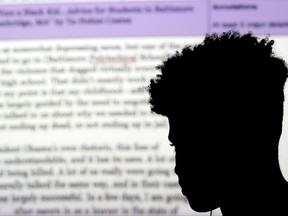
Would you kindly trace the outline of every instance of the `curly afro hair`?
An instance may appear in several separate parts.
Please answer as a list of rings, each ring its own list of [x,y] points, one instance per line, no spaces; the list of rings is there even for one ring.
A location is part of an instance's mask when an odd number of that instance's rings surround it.
[[[283,108],[284,94],[283,90],[287,75],[287,68],[284,60],[275,55],[272,48],[274,41],[267,38],[259,39],[251,33],[243,34],[243,35],[236,31],[230,31],[219,34],[206,35],[204,41],[198,45],[185,47],[181,52],[177,52],[173,55],[164,60],[162,64],[156,67],[161,73],[157,74],[150,82],[148,89],[150,96],[149,101],[153,112],[166,116],[175,111],[182,111],[196,98],[201,98],[202,101],[208,101],[223,104],[233,104],[239,107],[239,105],[245,106],[249,105],[249,109],[255,107],[265,109],[265,107],[273,112],[270,105],[266,106],[268,104],[275,104],[276,109]]]

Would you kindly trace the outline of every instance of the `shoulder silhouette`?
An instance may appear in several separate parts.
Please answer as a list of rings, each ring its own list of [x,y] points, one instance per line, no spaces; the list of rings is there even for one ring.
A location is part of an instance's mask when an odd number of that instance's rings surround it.
[[[151,111],[168,117],[169,123],[169,139],[175,148],[176,165],[174,170],[178,176],[182,192],[187,198],[192,209],[199,212],[205,212],[220,207],[224,216],[247,215],[287,215],[288,191],[288,186],[280,170],[278,156],[278,145],[282,130],[284,90],[288,70],[284,60],[276,55],[273,51],[273,45],[274,41],[267,38],[260,39],[251,33],[243,34],[232,31],[219,34],[207,35],[202,43],[194,46],[188,46],[168,58],[156,68],[161,72],[152,79],[148,88],[150,96]]]

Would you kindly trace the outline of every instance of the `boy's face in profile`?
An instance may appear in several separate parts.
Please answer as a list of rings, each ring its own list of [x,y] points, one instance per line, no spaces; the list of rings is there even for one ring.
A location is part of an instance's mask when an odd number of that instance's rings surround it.
[[[249,211],[255,215],[260,211],[264,215],[267,207],[270,212],[285,212],[285,201],[277,197],[279,193],[287,190],[287,183],[282,174],[279,166],[278,147],[282,127],[283,113],[284,88],[288,73],[287,64],[273,52],[273,46],[274,41],[267,38],[260,39],[250,33],[242,35],[237,32],[229,31],[219,35],[215,34],[207,35],[201,44],[186,47],[164,60],[162,64],[155,68],[162,71],[151,80],[149,87],[151,110],[158,114],[167,116],[169,121],[169,139],[175,147],[176,166],[175,171],[179,178],[179,183],[191,206],[195,211],[204,212],[220,207],[223,214],[234,215],[235,210],[237,215],[244,215]]]
[[[182,193],[186,196],[192,209],[199,212],[203,212],[212,210],[220,206],[221,197],[219,197],[225,183],[224,169],[222,159],[219,155],[220,148],[219,143],[223,142],[222,137],[225,132],[217,119],[203,110],[202,111],[198,110],[197,112],[192,112],[186,115],[176,114],[170,115],[168,116],[169,124],[169,139],[171,143],[175,148],[175,157],[176,161],[175,172],[178,176],[180,185],[182,189]]]

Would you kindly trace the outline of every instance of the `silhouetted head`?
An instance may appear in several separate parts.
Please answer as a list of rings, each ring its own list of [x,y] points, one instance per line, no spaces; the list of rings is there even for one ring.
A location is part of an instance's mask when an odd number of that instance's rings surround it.
[[[152,111],[168,117],[169,123],[169,138],[176,151],[176,164],[175,171],[179,177],[179,183],[192,208],[197,211],[208,211],[221,206],[230,198],[256,185],[261,185],[262,179],[269,179],[278,166],[278,144],[281,133],[282,126],[284,94],[283,90],[287,75],[287,69],[284,61],[273,53],[273,41],[267,38],[259,39],[250,33],[241,35],[237,32],[227,32],[219,35],[215,34],[206,36],[203,42],[197,45],[185,47],[181,52],[177,52],[157,67],[161,73],[151,80],[148,90],[150,94],[150,102]]]

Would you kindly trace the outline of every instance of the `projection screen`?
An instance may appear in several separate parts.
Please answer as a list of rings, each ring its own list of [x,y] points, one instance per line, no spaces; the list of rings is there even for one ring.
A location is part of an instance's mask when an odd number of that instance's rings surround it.
[[[151,113],[145,88],[151,78],[158,72],[154,68],[171,54],[187,45],[192,45],[201,41],[206,33],[221,32],[234,29],[244,32],[250,31],[259,36],[268,36],[275,41],[275,52],[288,61],[288,2],[267,0],[235,1],[213,0],[191,1],[123,1],[5,0],[0,0],[0,7],[0,169],[0,216],[29,215],[41,216],[46,215],[90,215],[132,216],[209,215],[209,213],[197,213],[191,210],[178,185],[178,179],[174,172],[174,151],[167,138],[168,132],[167,118]],[[283,132],[280,143],[280,164],[284,177],[288,179],[287,115],[285,110]],[[212,215],[221,215],[221,211],[217,208]]]

